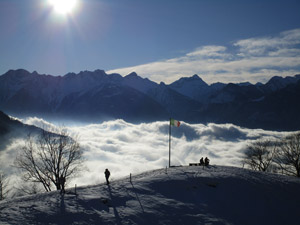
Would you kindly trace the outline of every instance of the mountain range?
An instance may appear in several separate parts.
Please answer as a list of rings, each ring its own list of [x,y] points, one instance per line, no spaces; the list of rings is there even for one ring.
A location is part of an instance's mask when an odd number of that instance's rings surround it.
[[[10,115],[19,117],[32,116],[38,116],[47,119],[65,119],[86,122],[99,122],[112,119],[123,119],[127,121],[136,123],[163,120],[167,120],[171,117],[191,123],[230,123],[251,128],[260,128],[274,130],[300,130],[300,107],[298,103],[300,98],[300,74],[292,77],[273,77],[265,84],[260,83],[252,84],[248,82],[233,84],[216,83],[208,85],[197,75],[190,77],[184,77],[168,85],[162,82],[160,84],[139,76],[134,72],[124,77],[118,74],[106,74],[104,70],[84,71],[77,74],[69,73],[63,76],[40,75],[36,72],[31,73],[23,69],[11,70],[0,76],[0,110]]]

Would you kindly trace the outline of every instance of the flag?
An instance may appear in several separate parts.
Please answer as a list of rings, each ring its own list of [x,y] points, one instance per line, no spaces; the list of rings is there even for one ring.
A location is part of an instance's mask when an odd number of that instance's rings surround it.
[[[170,120],[170,124],[174,126],[179,127],[180,126],[180,122],[176,120],[171,118]]]

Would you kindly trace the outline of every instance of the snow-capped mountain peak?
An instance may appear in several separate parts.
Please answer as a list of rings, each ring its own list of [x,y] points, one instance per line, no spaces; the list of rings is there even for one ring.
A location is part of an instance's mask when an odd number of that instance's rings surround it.
[[[123,82],[122,80],[123,85],[126,85],[133,88],[138,90],[142,92],[142,93],[146,93],[150,90],[156,87],[158,84],[146,78],[143,78],[139,76],[134,72],[131,73],[124,77]]]

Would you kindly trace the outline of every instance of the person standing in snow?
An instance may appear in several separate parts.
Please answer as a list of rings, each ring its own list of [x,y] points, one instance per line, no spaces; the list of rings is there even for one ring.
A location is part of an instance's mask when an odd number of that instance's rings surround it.
[[[209,161],[210,161],[206,156],[205,161],[205,166],[208,166],[209,165]]]
[[[64,190],[65,184],[65,180],[66,182],[65,176],[64,178],[62,174],[59,179],[59,181],[61,188],[61,192],[59,193],[65,193],[65,188]]]
[[[204,165],[204,163],[203,156],[200,160],[200,165]]]
[[[104,173],[105,175],[107,185],[109,185],[109,180],[108,180],[110,176],[110,172],[107,168]]]

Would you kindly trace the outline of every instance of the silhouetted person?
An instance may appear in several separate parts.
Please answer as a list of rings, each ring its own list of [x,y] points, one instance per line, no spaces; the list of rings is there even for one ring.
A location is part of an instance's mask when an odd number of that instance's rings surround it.
[[[200,165],[204,165],[204,163],[203,156],[200,160]]]
[[[65,180],[66,182],[65,176],[64,178],[62,174],[59,179],[60,186],[61,188],[61,192],[59,193],[65,193],[65,187],[64,189],[65,185]]]
[[[107,186],[109,184],[109,180],[108,180],[110,176],[110,172],[107,168],[104,173],[105,175]]]
[[[206,156],[205,161],[205,166],[208,166],[209,165],[209,161],[210,161]]]

